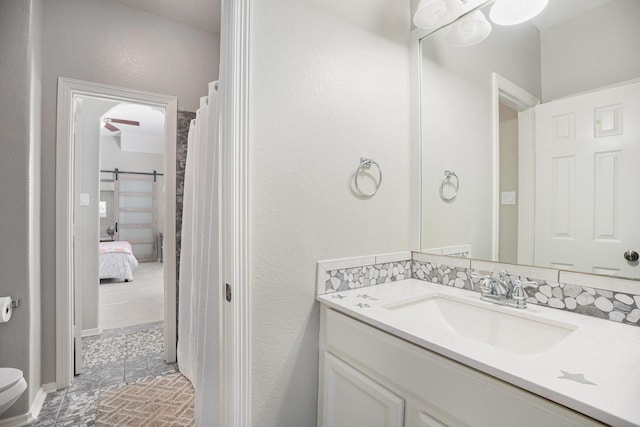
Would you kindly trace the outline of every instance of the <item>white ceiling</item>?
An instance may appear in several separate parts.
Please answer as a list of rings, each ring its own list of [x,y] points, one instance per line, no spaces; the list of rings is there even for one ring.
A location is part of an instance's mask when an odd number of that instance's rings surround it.
[[[108,0],[131,8],[167,18],[211,33],[220,34],[221,7],[221,0]],[[542,13],[530,21],[541,30],[558,24],[609,2],[613,0],[550,0],[548,5]]]
[[[135,9],[170,19],[211,33],[220,34],[221,0],[117,0],[110,0],[111,1]]]
[[[534,17],[531,21],[538,29],[543,30],[579,15],[609,2],[613,0],[550,0],[546,8],[538,16]]]

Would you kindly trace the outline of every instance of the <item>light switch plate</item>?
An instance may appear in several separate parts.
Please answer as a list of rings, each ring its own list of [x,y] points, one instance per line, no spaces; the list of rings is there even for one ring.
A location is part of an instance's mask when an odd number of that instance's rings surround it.
[[[80,206],[89,206],[90,204],[90,194],[86,193],[81,193],[79,199]]]
[[[501,195],[501,204],[504,205],[515,205],[516,203],[516,192],[512,191],[513,192],[502,192]]]

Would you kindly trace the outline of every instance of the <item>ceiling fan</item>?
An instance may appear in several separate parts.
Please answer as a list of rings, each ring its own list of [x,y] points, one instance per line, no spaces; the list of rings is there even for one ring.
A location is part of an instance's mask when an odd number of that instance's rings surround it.
[[[122,119],[112,118],[105,118],[107,117],[103,118],[105,128],[113,132],[120,131],[119,127],[114,126],[113,123],[134,126],[140,126],[140,122],[136,121]]]

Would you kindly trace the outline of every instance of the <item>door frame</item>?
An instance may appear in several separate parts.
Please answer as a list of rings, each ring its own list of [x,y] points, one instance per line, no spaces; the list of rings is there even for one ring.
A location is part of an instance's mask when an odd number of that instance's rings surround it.
[[[219,99],[220,105],[220,235],[221,239],[220,260],[221,309],[220,318],[221,351],[220,356],[220,413],[218,426],[248,427],[252,425],[251,373],[251,327],[249,221],[249,183],[250,86],[250,11],[252,0],[223,0],[221,11],[221,39]],[[229,298],[225,299],[225,287],[229,289]]]
[[[176,183],[175,179],[176,151],[177,97],[67,78],[58,77],[57,109],[56,160],[56,385],[58,389],[68,387],[73,377],[73,276],[72,265],[73,249],[72,244],[73,220],[74,182],[73,109],[73,100],[76,95],[82,95],[161,106],[165,108],[164,160],[165,164],[165,198],[164,215],[165,219],[164,246],[166,253],[175,254],[175,223]],[[176,261],[174,255],[164,258],[164,326],[165,360],[170,363],[176,361]]]
[[[538,98],[496,72],[491,74],[492,84],[492,140],[493,162],[492,192],[493,196],[492,207],[492,261],[499,261],[499,220],[500,198],[500,177],[499,173],[500,159],[499,154],[500,150],[499,131],[499,106],[501,102],[520,112],[534,107],[541,102]],[[519,133],[519,167],[526,166],[529,175],[525,176],[519,173],[519,186],[526,188],[519,189],[518,204],[524,192],[527,201],[533,209],[533,201],[535,181],[535,161],[534,148],[535,144],[534,123],[525,123],[525,127],[529,130],[527,140],[520,140],[521,135]],[[519,223],[523,221],[528,224],[534,219],[520,215],[518,219]],[[519,213],[524,210],[518,209]],[[527,247],[530,242],[526,242]]]

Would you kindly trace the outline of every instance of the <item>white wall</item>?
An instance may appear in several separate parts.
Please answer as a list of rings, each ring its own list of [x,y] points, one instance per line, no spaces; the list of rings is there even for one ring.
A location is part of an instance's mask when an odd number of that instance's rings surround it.
[[[640,0],[614,0],[606,4],[558,25],[543,30],[541,36],[543,102],[549,101],[553,99],[640,77],[640,26],[638,20],[640,16]]]
[[[115,168],[122,170],[133,171],[152,172],[155,170],[160,173],[163,172],[163,155],[159,154],[121,151],[119,139],[120,138],[104,134],[101,138],[101,168],[111,170]]]
[[[82,97],[82,139],[77,141],[76,154],[81,157],[79,175],[79,193],[89,194],[89,206],[77,206],[79,233],[77,237],[79,249],[76,253],[76,260],[79,264],[81,272],[81,279],[76,283],[82,287],[82,330],[91,330],[99,327],[99,256],[98,252],[99,232],[99,205],[100,125],[100,118],[110,109],[120,102],[89,97]]]
[[[251,3],[250,170],[250,243],[252,395],[252,417],[254,426],[316,426],[319,309],[314,301],[316,260],[406,250],[410,246],[409,225],[409,58],[408,54],[409,0],[260,0]],[[385,179],[377,195],[369,200],[360,200],[350,190],[352,176],[362,155],[379,161]]]
[[[540,96],[540,53],[539,30],[529,23],[511,27],[494,26],[490,37],[478,45],[466,48],[453,48],[446,44],[444,30],[423,39],[421,48],[423,54],[421,87],[422,145],[423,222],[421,244],[424,249],[471,244],[473,258],[491,259],[493,183],[491,72],[496,72],[535,95]],[[458,195],[453,202],[444,202],[440,197],[439,190],[445,170],[453,170],[461,180]]]
[[[55,164],[56,95],[57,77],[61,76],[178,96],[178,108],[194,111],[199,104],[199,97],[206,92],[208,82],[217,79],[219,58],[219,36],[179,24],[172,21],[102,0],[57,0],[45,2],[42,144],[42,297],[47,303],[42,306],[43,344],[43,382],[50,382],[55,380]]]
[[[40,359],[41,324],[40,315],[40,246],[39,242],[40,222],[39,209],[40,187],[40,118],[42,65],[41,60],[43,19],[43,1],[3,0],[0,4],[0,104],[0,144],[2,151],[0,158],[0,219],[0,241],[5,242],[0,247],[0,296],[9,296],[22,299],[22,307],[15,310],[11,321],[0,325],[0,366],[13,367],[22,370],[29,388],[14,405],[0,417],[7,418],[27,412],[41,384]]]
[[[120,137],[120,142],[122,150],[129,152],[159,154],[163,154],[163,134],[155,134],[130,131],[122,131]]]

